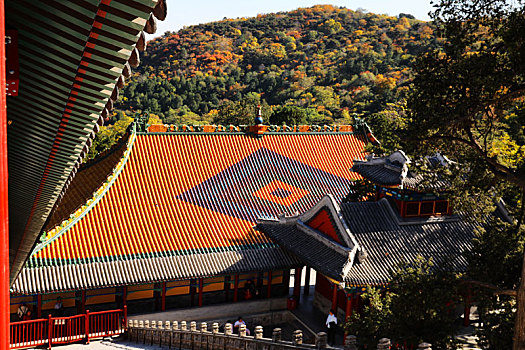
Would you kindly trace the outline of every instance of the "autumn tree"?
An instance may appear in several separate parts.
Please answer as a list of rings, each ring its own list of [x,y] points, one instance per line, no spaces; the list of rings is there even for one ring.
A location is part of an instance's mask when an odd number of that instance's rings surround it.
[[[453,337],[456,330],[454,306],[458,292],[457,276],[444,266],[438,269],[434,265],[431,259],[427,260],[419,256],[413,261],[401,261],[394,270],[387,290],[382,292],[370,288],[364,296],[365,305],[362,313],[354,313],[345,326],[346,332],[356,335],[361,348],[373,349],[381,337],[389,337],[395,343],[404,344],[415,347],[423,341],[430,342],[437,349],[456,349],[456,342]]]
[[[438,0],[432,15],[438,32],[446,41],[442,49],[431,51],[421,56],[416,63],[412,92],[408,101],[410,112],[406,135],[410,136],[409,151],[414,154],[429,154],[441,149],[461,164],[456,175],[456,207],[461,209],[470,204],[471,213],[481,213],[477,217],[480,229],[471,258],[470,275],[482,281],[471,281],[478,286],[482,286],[481,292],[496,303],[486,304],[481,317],[505,318],[516,309],[513,349],[525,349],[525,287],[523,249],[524,232],[523,227],[525,183],[525,105],[525,48],[523,38],[525,27],[525,15],[522,1],[511,4],[501,0],[482,0],[474,2],[463,0]],[[494,209],[493,204],[502,197],[508,201],[509,217],[486,223],[486,214]],[[492,270],[503,262],[513,273],[503,281],[478,272],[485,269]],[[485,338],[493,349],[497,347],[490,339],[493,329],[485,327]],[[491,242],[513,242],[506,248],[498,245],[499,249],[491,250]],[[516,270],[516,256],[523,261]],[[512,335],[506,334],[507,339],[512,339]]]

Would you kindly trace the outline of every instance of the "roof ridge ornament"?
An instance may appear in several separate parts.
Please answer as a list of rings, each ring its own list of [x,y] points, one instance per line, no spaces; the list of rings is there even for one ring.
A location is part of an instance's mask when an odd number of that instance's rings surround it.
[[[225,125],[219,124],[197,125],[175,124],[146,124],[146,130],[144,131],[137,129],[136,132],[145,133],[208,133],[240,133],[247,134],[254,133],[252,129],[259,128],[264,129],[264,133],[299,133],[303,134],[314,133],[348,133],[353,134],[362,133],[367,137],[370,142],[375,143],[377,141],[368,129],[359,128],[354,125],[318,125],[314,124],[296,125],[243,125]]]

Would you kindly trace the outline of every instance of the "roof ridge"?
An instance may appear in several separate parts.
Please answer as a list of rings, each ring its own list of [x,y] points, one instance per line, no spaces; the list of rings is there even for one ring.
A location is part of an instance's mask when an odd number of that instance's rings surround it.
[[[176,124],[155,124],[147,126],[148,133],[194,133],[198,132],[211,133],[219,133],[223,132],[228,133],[245,133],[250,131],[250,129],[254,125],[228,125],[216,124],[198,125]],[[266,128],[266,132],[288,132],[297,133],[320,132],[330,132],[353,133],[359,129],[359,128],[353,125],[327,125],[306,124],[302,125],[262,125],[262,127]]]
[[[127,144],[127,148],[122,157],[115,167],[112,173],[108,177],[106,181],[93,193],[93,197],[73,213],[70,215],[69,219],[63,221],[63,222],[47,232],[43,232],[40,240],[42,241],[35,246],[28,261],[31,265],[31,260],[35,254],[61,236],[86,215],[104,196],[119,176],[121,172],[124,168],[128,160],[137,134],[132,133],[129,138]]]

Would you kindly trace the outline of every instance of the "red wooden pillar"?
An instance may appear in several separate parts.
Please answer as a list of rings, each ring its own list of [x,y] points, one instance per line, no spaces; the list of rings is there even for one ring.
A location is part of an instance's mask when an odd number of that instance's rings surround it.
[[[238,300],[238,292],[239,278],[239,274],[235,274],[234,281],[234,291],[233,302],[237,302]]]
[[[338,287],[336,283],[332,284],[333,288],[332,301],[332,305],[331,309],[332,309],[335,311],[334,314],[337,314],[337,301]]]
[[[190,303],[191,307],[195,306],[194,295],[195,297],[195,286],[196,282],[195,279],[191,279],[190,282]]]
[[[272,272],[271,269],[268,273],[268,277],[267,290],[267,298],[271,298],[271,294],[272,280]]]
[[[290,276],[290,270],[284,270],[283,273],[283,284],[285,288],[285,293],[288,297],[289,292]]]
[[[48,316],[48,335],[47,333],[48,339],[48,349],[50,349],[52,348],[53,330],[53,323],[52,316],[50,313]],[[85,326],[88,327],[88,322],[86,317],[85,324]]]
[[[161,285],[161,311],[165,311],[166,309],[166,282],[162,282]]]
[[[84,290],[82,290],[81,299],[81,313],[85,313],[86,311],[86,291]]]
[[[348,294],[347,295],[346,310],[345,315],[345,319],[348,323],[348,321],[352,315],[353,305],[353,295],[354,294],[350,293]]]
[[[345,291],[346,299],[347,297],[346,303],[345,318],[345,322],[348,322],[352,314],[352,308],[353,298],[353,294],[351,293],[346,293]],[[344,332],[343,345],[345,345],[347,335],[349,334],[346,331]]]
[[[467,295],[465,299],[464,316],[464,327],[468,327],[470,324],[470,295]]]
[[[198,296],[198,306],[201,307],[202,307],[203,303],[203,278],[199,278],[199,284],[198,289],[199,287]]]
[[[85,326],[86,340],[86,344],[89,344],[90,324],[89,314],[89,310],[86,310],[85,317]],[[52,322],[51,318],[51,314],[50,316],[50,326],[51,330],[53,328],[51,322]],[[50,343],[50,347],[49,347],[51,350],[51,340]]]
[[[299,267],[295,269],[295,274],[294,287],[293,294],[298,303],[300,299],[301,279],[302,267]]]
[[[38,319],[42,318],[42,296],[41,294],[37,294],[37,311],[36,315]]]
[[[228,302],[229,300],[230,284],[230,280],[231,280],[230,276],[225,276],[224,288],[225,294],[225,301]]]
[[[127,307],[127,286],[123,286],[122,291],[122,297],[123,307]]]
[[[0,89],[0,187],[0,287],[0,350],[8,350],[10,342],[9,336],[10,324],[10,301],[9,290],[10,286],[9,261],[9,251],[8,196],[8,177],[7,154],[7,129],[6,93],[5,86],[6,86],[5,51],[5,23],[4,0],[0,0]]]
[[[309,295],[310,285],[310,276],[311,268],[308,266],[306,266],[305,269],[305,282],[304,289],[303,291],[304,295]]]

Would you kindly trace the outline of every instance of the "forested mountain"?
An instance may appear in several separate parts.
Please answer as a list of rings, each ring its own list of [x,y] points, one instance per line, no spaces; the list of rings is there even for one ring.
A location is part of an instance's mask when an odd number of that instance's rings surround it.
[[[169,32],[149,42],[140,66],[123,91],[117,106],[120,110],[145,110],[158,115],[166,122],[174,123],[245,122],[251,117],[254,105],[262,104],[265,120],[286,106],[288,110],[298,113],[300,122],[330,123],[347,121],[355,113],[366,116],[383,110],[387,105],[403,99],[411,77],[410,64],[415,55],[439,44],[431,25],[404,14],[394,17],[322,5],[288,12],[260,15],[253,18],[227,19],[211,23],[187,27],[177,32]]]

